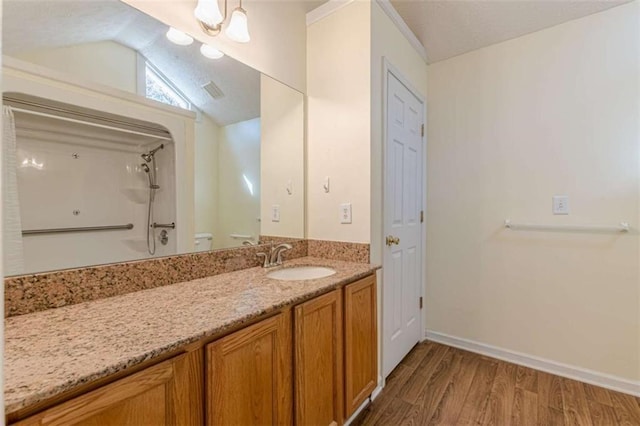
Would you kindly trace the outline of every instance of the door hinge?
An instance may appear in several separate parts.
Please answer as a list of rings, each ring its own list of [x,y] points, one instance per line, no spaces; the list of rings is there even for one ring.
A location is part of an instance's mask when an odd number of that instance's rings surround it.
[[[421,126],[421,136],[424,137],[425,131],[425,127],[423,123]]]
[[[423,297],[420,297],[419,300],[419,305],[420,309],[423,309]]]
[[[420,215],[420,223],[423,223],[424,221],[424,212],[425,211],[421,210]]]

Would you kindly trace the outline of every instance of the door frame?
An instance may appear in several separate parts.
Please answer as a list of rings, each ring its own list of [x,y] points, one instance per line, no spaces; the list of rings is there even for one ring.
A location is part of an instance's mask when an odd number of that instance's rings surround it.
[[[387,121],[388,109],[388,78],[390,73],[401,82],[423,105],[423,121],[425,128],[425,133],[422,139],[422,195],[421,205],[426,220],[421,223],[421,236],[422,264],[420,270],[420,295],[423,299],[423,306],[421,316],[419,343],[425,340],[425,324],[427,304],[424,297],[426,282],[426,244],[427,170],[427,106],[426,99],[400,71],[397,67],[392,64],[387,57],[382,57],[383,72],[382,77],[383,82],[382,99],[382,144],[382,208],[382,224],[380,237],[382,252],[382,261],[383,269],[389,265],[385,265],[385,251],[386,247],[384,243],[385,231],[386,176],[388,137],[387,131],[388,125]],[[384,292],[381,292],[382,330],[381,337],[381,355],[384,360],[386,350],[385,345],[386,338],[385,333],[385,307]],[[386,378],[381,370],[382,386],[386,386]],[[382,359],[380,363],[381,368],[385,365]]]

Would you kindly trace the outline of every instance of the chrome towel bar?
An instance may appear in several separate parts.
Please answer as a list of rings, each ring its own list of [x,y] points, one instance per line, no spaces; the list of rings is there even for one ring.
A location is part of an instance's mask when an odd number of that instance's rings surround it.
[[[59,228],[40,229],[24,230],[22,232],[22,236],[43,234],[66,233],[87,232],[99,231],[116,230],[130,230],[134,228],[133,224],[130,223],[125,225],[98,226],[88,227],[81,227]]]

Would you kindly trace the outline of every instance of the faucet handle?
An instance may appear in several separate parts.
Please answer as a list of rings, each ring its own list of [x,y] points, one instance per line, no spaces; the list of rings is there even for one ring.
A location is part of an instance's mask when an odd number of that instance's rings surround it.
[[[282,253],[293,248],[291,244],[286,243],[282,243],[277,246],[273,249],[276,255],[275,264],[277,265],[281,265],[283,261],[282,258]]]
[[[266,268],[270,266],[268,254],[263,252],[260,252],[256,253],[256,256],[260,258],[260,257],[264,257],[263,266],[263,268]]]

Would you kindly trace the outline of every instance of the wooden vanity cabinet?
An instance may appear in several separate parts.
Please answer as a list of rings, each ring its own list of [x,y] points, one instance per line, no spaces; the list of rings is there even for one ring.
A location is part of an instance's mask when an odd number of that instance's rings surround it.
[[[344,420],[343,399],[344,380],[343,369],[343,317],[342,290],[338,289],[304,303],[295,307],[294,321],[295,327],[294,341],[295,351],[295,417],[297,425],[313,425],[317,426],[334,425],[342,425]]]
[[[207,361],[206,380],[207,385],[206,398],[207,410],[206,425],[292,425],[292,365],[291,314],[289,310],[233,333],[206,346],[206,357]]]
[[[377,335],[377,292],[375,275],[372,275],[344,287],[344,291],[345,375],[345,418],[349,418],[356,410],[371,394],[377,385],[378,354]]]
[[[91,425],[95,426],[150,425],[304,425],[342,425],[372,392],[377,384],[377,347],[376,278],[372,275],[300,304],[292,309],[288,309],[212,342],[193,345],[196,349],[176,356],[54,406],[14,424],[22,426],[47,425]]]
[[[372,393],[377,384],[377,320],[376,277],[372,275],[294,307],[294,354],[295,419],[297,425],[342,425]]]
[[[202,358],[200,350],[178,356],[60,404],[14,424],[19,426],[54,425],[120,426],[125,425],[201,425],[203,421],[202,392]]]

